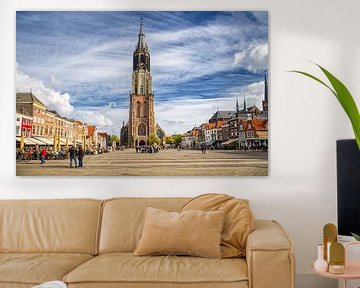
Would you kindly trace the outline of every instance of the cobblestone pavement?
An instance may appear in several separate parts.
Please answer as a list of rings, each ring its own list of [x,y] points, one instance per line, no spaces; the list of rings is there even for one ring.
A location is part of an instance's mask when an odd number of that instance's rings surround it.
[[[264,176],[268,175],[268,154],[264,152],[227,151],[211,150],[204,154],[200,151],[188,150],[182,150],[180,151],[171,149],[154,154],[137,154],[134,149],[129,149],[122,151],[118,151],[96,155],[85,156],[83,168],[76,168],[69,169],[69,160],[49,160],[41,166],[38,161],[21,162],[16,164],[17,169],[16,176],[213,176]]]

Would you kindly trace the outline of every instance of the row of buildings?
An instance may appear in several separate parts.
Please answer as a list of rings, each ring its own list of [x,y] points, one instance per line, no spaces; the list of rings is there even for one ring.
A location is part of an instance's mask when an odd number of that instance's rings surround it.
[[[94,152],[106,148],[107,133],[98,131],[96,126],[90,125],[81,121],[67,118],[60,115],[55,111],[49,109],[31,92],[29,93],[16,93],[16,140],[19,144],[22,140],[26,146],[48,146],[57,147],[73,145],[77,146],[81,145],[85,149]]]
[[[240,110],[238,101],[236,101],[236,109],[233,111],[218,111],[210,118],[208,122],[194,127],[183,135],[182,147],[192,149],[198,148],[204,146],[209,146],[220,149],[258,149],[267,150],[268,146],[268,86],[267,79],[265,76],[265,85],[264,98],[262,102],[263,109],[261,110],[255,105],[248,107],[244,96],[243,108]]]

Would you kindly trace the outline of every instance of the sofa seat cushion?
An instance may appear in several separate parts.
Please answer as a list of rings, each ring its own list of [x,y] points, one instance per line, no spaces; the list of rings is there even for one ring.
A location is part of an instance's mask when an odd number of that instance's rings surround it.
[[[143,283],[145,288],[148,283],[190,283],[231,283],[244,281],[247,285],[248,276],[247,265],[244,259],[209,259],[197,257],[181,256],[135,256],[130,253],[111,253],[98,256],[78,267],[65,276],[63,280],[68,283],[72,284],[79,283],[99,283],[103,282],[114,283],[118,282],[129,283]]]
[[[5,283],[30,284],[38,284],[54,280],[62,280],[63,276],[78,266],[92,258],[93,256],[85,254],[59,253],[0,253],[0,285]]]

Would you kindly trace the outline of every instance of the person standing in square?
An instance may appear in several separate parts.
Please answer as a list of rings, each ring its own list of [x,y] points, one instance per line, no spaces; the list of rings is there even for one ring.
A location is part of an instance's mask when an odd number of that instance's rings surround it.
[[[76,151],[76,150],[74,146],[70,146],[69,151],[70,164],[70,168],[72,168],[72,163],[74,159],[75,167],[76,169],[77,167]]]

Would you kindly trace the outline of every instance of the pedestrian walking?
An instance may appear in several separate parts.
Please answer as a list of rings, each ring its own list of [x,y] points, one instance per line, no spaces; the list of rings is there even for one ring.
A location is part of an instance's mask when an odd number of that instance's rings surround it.
[[[82,147],[80,146],[78,150],[78,167],[83,167],[83,163],[84,151]]]
[[[206,154],[206,149],[207,149],[205,145],[202,145],[201,148],[202,154]]]
[[[41,161],[40,164],[44,164],[46,161],[46,159],[47,151],[45,146],[41,151],[40,158]]]
[[[72,168],[72,163],[74,159],[75,167],[76,169],[77,167],[76,151],[76,148],[74,146],[70,146],[69,151],[70,164],[70,168]]]

